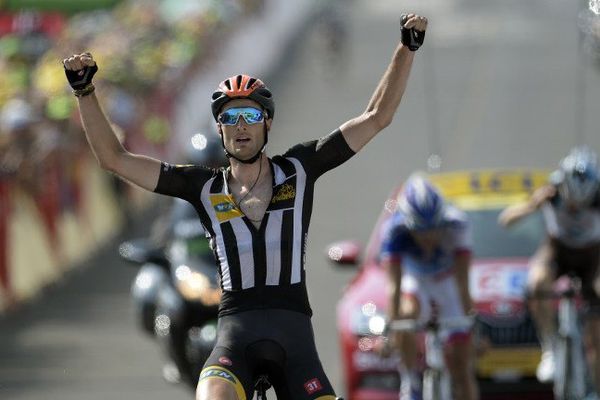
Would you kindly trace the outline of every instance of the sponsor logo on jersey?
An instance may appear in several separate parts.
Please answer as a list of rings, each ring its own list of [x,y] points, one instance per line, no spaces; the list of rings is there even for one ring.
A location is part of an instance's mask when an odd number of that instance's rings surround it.
[[[239,217],[243,215],[240,210],[236,207],[235,203],[231,195],[216,194],[214,195],[210,195],[211,204],[216,213],[217,218],[220,223],[225,222],[231,219]]]
[[[282,201],[289,200],[295,198],[296,193],[294,188],[292,185],[288,184],[284,184],[280,186],[279,187],[277,191],[273,196],[271,203],[274,203]]]
[[[235,207],[232,203],[226,202],[222,202],[224,203],[219,203],[215,205],[214,206],[215,210],[220,213],[228,212],[234,209]]]
[[[310,395],[320,390],[322,390],[322,386],[317,378],[313,378],[305,383],[304,386],[305,391]]]

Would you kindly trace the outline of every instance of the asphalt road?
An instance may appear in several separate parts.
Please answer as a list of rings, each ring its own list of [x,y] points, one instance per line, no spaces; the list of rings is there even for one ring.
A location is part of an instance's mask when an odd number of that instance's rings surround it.
[[[425,46],[417,55],[408,87],[393,124],[349,162],[321,178],[317,185],[306,265],[317,340],[323,362],[336,388],[343,392],[335,325],[335,303],[355,271],[332,268],[324,258],[324,247],[335,240],[353,238],[365,242],[392,186],[415,169],[426,169],[430,152],[441,153],[443,170],[488,167],[553,167],[572,145],[583,142],[600,151],[600,136],[596,130],[600,123],[600,74],[583,60],[579,51],[576,24],[577,7],[569,0],[494,1],[464,0],[415,0],[400,2],[392,0],[353,0],[345,7],[348,36],[344,54],[332,59],[321,40],[322,32],[314,26],[300,39],[271,83],[279,109],[270,137],[270,154],[280,153],[295,143],[324,135],[363,111],[398,42],[398,16],[404,10],[415,10],[431,18]],[[128,290],[136,270],[117,259],[115,243],[100,251],[96,257],[17,314],[0,320],[0,398],[13,400],[186,399],[192,398],[186,389],[165,383],[160,376],[162,358],[158,348],[135,328]],[[130,234],[144,234],[149,227],[139,223]]]

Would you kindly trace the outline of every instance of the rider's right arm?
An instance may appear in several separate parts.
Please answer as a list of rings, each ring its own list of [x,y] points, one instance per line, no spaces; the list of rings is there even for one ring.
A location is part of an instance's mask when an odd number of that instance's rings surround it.
[[[400,306],[401,290],[401,263],[397,257],[390,257],[384,255],[381,260],[381,265],[387,272],[387,291],[388,301],[387,320],[390,322],[401,318]],[[397,332],[390,332],[386,335],[389,341],[387,349],[397,348],[399,346],[401,338],[401,333],[396,331]]]
[[[110,125],[99,104],[97,97],[93,94],[78,98],[80,113],[87,139],[97,160],[102,168],[114,173],[127,180],[149,191],[155,190],[160,176],[161,162],[150,157],[130,153],[122,146]]]
[[[401,263],[401,254],[399,245],[397,224],[395,216],[385,223],[383,227],[381,248],[379,258],[381,266],[386,271],[388,278],[387,282],[388,306],[388,317],[390,321],[399,318],[400,312]]]
[[[389,257],[385,257],[381,263],[382,267],[387,271],[388,279],[387,285],[388,303],[388,317],[390,321],[399,318],[400,302],[400,293],[401,273],[400,275],[401,268],[400,264],[396,259]]]
[[[498,218],[498,222],[504,227],[508,227],[512,225],[524,217],[532,213],[536,210],[531,201],[527,201],[529,202],[517,204],[509,207],[502,211]]]
[[[547,185],[537,189],[527,202],[514,205],[509,207],[502,211],[498,218],[498,222],[504,227],[508,227],[516,222],[538,210],[543,204],[551,199],[556,193],[556,187],[552,185]]]

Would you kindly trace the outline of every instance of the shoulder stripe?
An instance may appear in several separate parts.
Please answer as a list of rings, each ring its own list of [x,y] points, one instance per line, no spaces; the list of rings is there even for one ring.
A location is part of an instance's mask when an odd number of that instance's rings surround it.
[[[293,175],[297,172],[297,167],[291,160],[291,158],[278,157],[277,160],[277,164],[281,169],[281,170],[285,176],[285,177],[281,182],[277,182],[275,183],[280,184],[284,180],[289,177]]]
[[[223,191],[225,176],[225,172],[221,170],[217,170],[217,172],[212,180],[212,183],[210,189],[210,193],[222,193]]]
[[[273,162],[272,165],[273,165],[274,181],[275,186],[280,184],[285,181],[287,177],[283,170],[277,163]]]

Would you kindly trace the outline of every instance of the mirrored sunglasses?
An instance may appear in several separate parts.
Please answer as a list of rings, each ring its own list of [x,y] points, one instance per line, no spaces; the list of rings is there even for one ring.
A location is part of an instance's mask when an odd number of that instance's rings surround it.
[[[238,122],[241,116],[247,124],[256,124],[262,122],[264,119],[264,113],[263,111],[253,107],[239,107],[228,109],[220,114],[218,118],[220,122],[224,125],[236,125]]]

